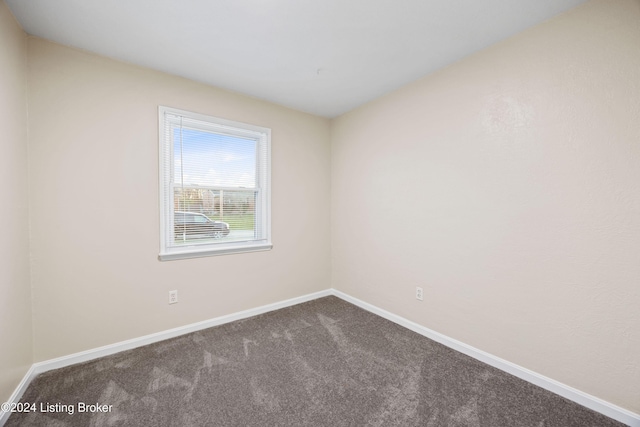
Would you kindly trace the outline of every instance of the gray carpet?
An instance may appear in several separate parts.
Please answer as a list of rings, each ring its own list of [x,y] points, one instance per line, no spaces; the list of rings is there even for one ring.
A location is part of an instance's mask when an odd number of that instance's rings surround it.
[[[510,426],[561,427],[618,426],[622,424],[452,350],[334,297],[320,299],[73,366],[41,374],[31,383],[21,402],[37,403],[37,412],[11,415],[6,426],[366,426]],[[110,412],[78,412],[81,403],[112,405]],[[72,408],[74,413],[58,412],[63,406]],[[42,413],[40,404],[54,412]]]

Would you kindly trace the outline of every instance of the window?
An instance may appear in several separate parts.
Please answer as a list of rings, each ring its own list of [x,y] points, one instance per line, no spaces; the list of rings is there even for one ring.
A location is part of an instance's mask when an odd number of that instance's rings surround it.
[[[160,260],[167,260],[271,249],[270,222],[270,129],[230,121],[166,107],[159,107],[160,143],[160,214],[161,236]]]

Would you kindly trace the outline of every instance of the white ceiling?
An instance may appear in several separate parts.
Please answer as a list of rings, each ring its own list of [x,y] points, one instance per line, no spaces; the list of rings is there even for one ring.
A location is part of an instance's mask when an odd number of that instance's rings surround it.
[[[335,117],[379,96],[586,1],[583,0],[180,0],[5,0],[27,33],[110,57],[224,88],[325,117]]]

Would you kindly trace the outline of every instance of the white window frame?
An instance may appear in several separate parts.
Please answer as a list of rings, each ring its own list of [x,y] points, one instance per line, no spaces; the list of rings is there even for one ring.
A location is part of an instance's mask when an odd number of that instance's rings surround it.
[[[272,248],[271,235],[271,129],[163,106],[159,106],[159,192],[160,214],[160,247],[159,260],[163,261],[190,258],[269,250]],[[188,245],[174,245],[174,211],[173,188],[175,184],[174,173],[174,148],[173,137],[169,136],[172,132],[166,132],[167,114],[174,115],[202,122],[208,131],[256,140],[256,180],[255,187],[258,191],[255,216],[255,228],[260,232],[253,240],[241,241],[227,241]]]

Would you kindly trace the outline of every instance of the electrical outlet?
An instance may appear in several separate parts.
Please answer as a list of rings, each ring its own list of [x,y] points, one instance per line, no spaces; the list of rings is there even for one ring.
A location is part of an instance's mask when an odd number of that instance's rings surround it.
[[[416,299],[420,300],[421,302],[423,299],[423,288],[421,287],[416,287]]]
[[[171,290],[173,291],[169,291],[169,304],[174,304],[178,302],[178,291],[176,290]]]

